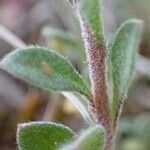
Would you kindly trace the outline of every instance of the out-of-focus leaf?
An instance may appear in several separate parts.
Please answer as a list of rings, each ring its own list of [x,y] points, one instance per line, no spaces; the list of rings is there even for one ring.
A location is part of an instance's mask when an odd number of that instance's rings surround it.
[[[148,150],[149,149],[147,144],[144,140],[137,138],[135,138],[131,137],[133,138],[128,138],[123,141],[120,149],[118,150],[122,149],[120,150]]]
[[[78,139],[73,142],[73,143],[68,146],[61,149],[59,150],[71,150],[75,149],[82,150],[102,150],[104,149],[105,135],[104,129],[101,126],[97,125],[95,126],[94,126],[90,128],[85,131],[82,132]]]
[[[150,5],[150,1],[148,0],[141,0],[143,1],[139,0],[113,0],[114,10],[115,15],[117,23],[120,23],[125,20],[132,17],[136,17],[141,19],[145,22],[144,27],[144,35],[143,33],[144,38],[143,40],[144,44],[148,44],[147,45],[145,48],[147,47],[148,49],[150,42],[150,21],[149,17],[150,15],[150,11],[149,7]]]
[[[81,77],[73,67],[68,61],[68,60],[61,56],[55,52],[46,48],[36,47],[31,47],[27,48],[19,49],[9,54],[2,60],[0,64],[0,68],[1,68],[7,71],[13,75],[19,78],[29,82],[34,85],[41,88],[50,91],[48,90],[65,91],[73,91],[78,92],[87,96],[91,95],[90,94],[90,90],[89,89]]]
[[[138,47],[141,35],[142,27],[142,22],[139,20],[134,19],[130,19],[121,25],[121,26],[117,32],[114,39],[113,40],[113,44],[110,44],[109,61],[109,67],[110,69],[108,71],[109,77],[111,75],[112,85],[112,90],[111,88],[112,94],[112,104],[111,111],[113,120],[113,124],[116,121],[118,113],[120,106],[121,101],[124,100],[127,94],[128,88],[131,80],[133,76]]]
[[[142,118],[143,119],[139,119],[135,118],[137,119],[129,118],[124,118],[120,120],[119,125],[118,131],[123,134],[124,134],[137,137],[142,138],[146,140],[148,140],[150,137],[150,119],[149,119],[150,117],[146,118],[145,119],[143,115]],[[143,121],[140,120],[144,119],[143,120]]]
[[[77,44],[77,40],[71,33],[63,31],[62,30],[48,27],[44,27],[42,31],[42,35],[54,40],[55,40],[63,44],[75,46],[76,48]]]
[[[72,140],[75,135],[72,130],[69,129],[69,128],[59,124],[53,123],[36,122],[32,123],[20,124],[18,125],[17,136],[17,141],[19,149],[20,150],[57,150],[60,145],[66,143],[67,143]]]
[[[101,0],[83,0],[82,5],[82,9],[84,13],[85,17],[86,15],[87,20],[91,26],[96,36],[98,43],[102,44],[103,46],[104,44],[104,33],[103,29],[102,14]]]

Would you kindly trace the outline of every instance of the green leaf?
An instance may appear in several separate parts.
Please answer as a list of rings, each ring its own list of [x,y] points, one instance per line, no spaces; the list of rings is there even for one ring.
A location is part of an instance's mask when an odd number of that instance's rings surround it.
[[[109,58],[109,65],[110,71],[108,77],[111,74],[112,83],[112,108],[111,108],[113,123],[115,123],[116,119],[117,119],[121,101],[124,100],[127,94],[128,88],[130,84],[134,72],[135,64],[139,43],[141,36],[142,26],[142,22],[139,20],[134,19],[130,19],[121,25],[121,26],[117,32],[114,39],[113,38],[113,43],[109,44],[110,51]]]
[[[31,47],[27,48],[19,49],[9,54],[4,58],[0,64],[0,68],[2,68],[10,73],[15,76],[28,82],[29,82],[35,86],[50,91],[50,90],[63,91],[73,91],[78,92],[87,96],[91,95],[90,94],[90,90],[89,89],[81,77],[73,67],[68,61],[68,60],[58,54],[52,50],[46,49],[48,48],[36,47]]]
[[[83,9],[84,14],[87,18],[87,20],[91,26],[96,36],[97,40],[100,44],[105,45],[104,42],[105,44],[104,37],[103,23],[102,18],[102,6],[101,1],[103,0],[83,0],[82,7],[82,11]]]
[[[68,146],[61,149],[59,150],[71,150],[75,149],[82,150],[102,150],[104,149],[105,135],[104,129],[101,126],[97,125],[95,126],[90,128],[82,132],[78,139]]]
[[[62,30],[54,28],[48,27],[44,27],[42,30],[42,35],[51,39],[57,40],[59,42],[66,45],[69,45],[77,47],[77,40],[71,33],[66,31],[66,32]]]
[[[53,123],[36,122],[32,122],[32,123],[19,124],[18,126],[17,135],[17,141],[19,149],[20,150],[57,150],[60,145],[66,143],[67,143],[71,140],[72,140],[75,135],[72,130],[69,129],[69,128],[59,124]]]

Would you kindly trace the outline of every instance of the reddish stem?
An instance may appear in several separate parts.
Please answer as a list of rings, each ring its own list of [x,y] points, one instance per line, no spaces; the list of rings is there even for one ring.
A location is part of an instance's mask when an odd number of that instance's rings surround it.
[[[99,45],[96,39],[93,31],[89,24],[86,22],[82,15],[81,15],[78,1],[74,0],[71,1],[71,2],[78,18],[78,20],[79,20],[83,38],[84,40],[86,51],[87,59],[89,67],[91,83],[92,85],[92,89],[94,108],[96,116],[96,122],[101,123],[105,129],[106,131],[106,135],[105,150],[111,150],[112,144],[112,133],[110,116],[109,107],[109,100],[107,88],[106,75],[106,66],[107,54],[106,49],[104,45]]]

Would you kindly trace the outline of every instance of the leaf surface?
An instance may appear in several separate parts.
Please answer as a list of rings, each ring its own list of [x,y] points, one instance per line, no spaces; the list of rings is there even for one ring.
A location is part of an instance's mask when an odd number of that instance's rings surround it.
[[[82,132],[80,136],[79,136],[77,140],[76,140],[71,144],[67,147],[65,147],[59,150],[72,150],[76,149],[81,150],[103,150],[104,148],[105,134],[104,130],[101,126],[97,125],[96,125],[92,127],[91,127],[88,129]]]
[[[78,92],[87,96],[91,95],[90,94],[90,91],[86,84],[81,77],[69,62],[67,59],[52,50],[46,49],[48,48],[36,47],[31,47],[27,48],[19,49],[9,54],[2,60],[0,64],[0,68],[4,69],[5,70],[11,74],[32,84],[33,85],[48,91],[52,90],[59,91],[71,91]]]
[[[57,150],[60,145],[68,142],[73,139],[73,138],[75,135],[72,130],[69,129],[69,128],[59,124],[54,123],[38,122],[34,122],[32,123],[19,124],[18,126],[17,135],[17,141],[19,149],[20,150]]]
[[[104,32],[103,28],[102,13],[102,6],[101,1],[103,0],[83,0],[82,5],[81,4],[83,12],[87,20],[91,26],[96,36],[98,43],[102,44],[103,46],[104,44]]]
[[[134,19],[130,19],[121,25],[114,38],[112,43],[109,46],[110,50],[109,55],[109,64],[108,77],[111,76],[111,79],[112,83],[110,83],[112,88],[112,109],[111,107],[113,121],[114,123],[117,118],[120,107],[120,103],[125,99],[130,83],[134,73],[135,64],[136,60],[137,52],[141,36],[142,26],[142,22],[139,20]]]

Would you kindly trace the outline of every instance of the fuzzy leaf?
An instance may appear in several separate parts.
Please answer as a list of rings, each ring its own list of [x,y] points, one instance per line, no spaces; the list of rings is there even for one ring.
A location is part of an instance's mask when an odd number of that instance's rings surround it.
[[[66,143],[67,143],[71,140],[72,140],[75,135],[69,128],[59,124],[54,123],[34,122],[33,123],[29,123],[21,124],[18,125],[17,136],[17,141],[19,149],[20,150],[57,150],[60,145]]]
[[[103,29],[102,14],[102,8],[101,4],[102,6],[101,1],[103,0],[83,0],[82,7],[82,9],[87,19],[87,20],[91,26],[96,36],[97,40],[100,44],[104,45],[104,33]]]
[[[90,128],[85,131],[84,130],[76,141],[75,141],[70,145],[59,150],[72,150],[76,149],[81,150],[103,150],[104,148],[105,134],[104,130],[101,126],[97,125],[95,126]]]
[[[124,100],[127,94],[128,88],[130,84],[134,72],[135,64],[139,43],[141,36],[142,26],[142,22],[139,20],[134,19],[130,19],[121,25],[121,26],[117,32],[114,39],[113,38],[113,43],[110,44],[111,50],[110,48],[109,63],[110,67],[109,67],[111,71],[108,73],[111,73],[112,79],[112,109],[111,107],[113,121],[114,123],[117,118],[119,109],[120,109],[120,104],[122,100]]]
[[[73,91],[78,92],[85,95],[90,95],[90,91],[85,83],[81,77],[73,67],[68,61],[68,60],[61,56],[55,52],[46,48],[36,47],[31,47],[27,48],[19,49],[9,54],[4,58],[0,64],[0,68],[2,68],[10,73],[15,76],[19,78],[29,82],[35,86],[50,91],[48,90],[65,91]]]

